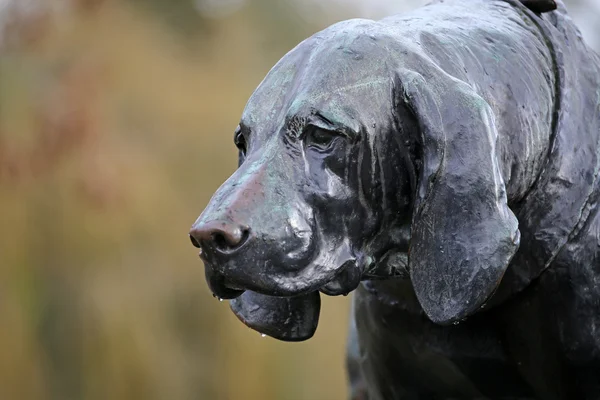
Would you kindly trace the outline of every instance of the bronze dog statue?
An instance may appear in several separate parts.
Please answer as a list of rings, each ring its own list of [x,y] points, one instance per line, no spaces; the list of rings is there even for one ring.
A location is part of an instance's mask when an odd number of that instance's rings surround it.
[[[600,218],[598,214],[600,158],[600,58],[587,47],[562,5],[549,0],[441,0],[408,14],[377,21],[358,19],[338,23],[300,43],[276,64],[248,101],[234,138],[240,152],[240,168],[220,187],[189,233],[193,243],[200,248],[210,289],[218,297],[231,300],[232,311],[249,327],[284,341],[305,340],[313,335],[319,318],[320,294],[339,295],[355,291],[347,359],[353,399],[600,399]]]

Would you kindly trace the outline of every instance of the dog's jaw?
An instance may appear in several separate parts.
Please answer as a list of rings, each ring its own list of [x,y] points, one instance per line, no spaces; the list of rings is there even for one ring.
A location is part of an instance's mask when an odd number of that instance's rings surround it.
[[[315,333],[318,323],[320,312],[320,292],[315,292],[295,297],[275,297],[259,294],[255,292],[246,291],[243,295],[231,301],[230,306],[235,315],[246,325],[264,335],[284,341],[303,341],[311,338]]]

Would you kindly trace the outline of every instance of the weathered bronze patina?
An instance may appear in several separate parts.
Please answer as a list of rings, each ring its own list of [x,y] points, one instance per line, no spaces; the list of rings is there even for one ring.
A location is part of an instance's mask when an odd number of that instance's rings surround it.
[[[439,0],[414,12],[377,21],[361,19],[340,22],[305,40],[281,59],[251,96],[234,137],[240,152],[240,167],[221,187],[191,229],[192,243],[201,248],[208,283],[215,296],[230,300],[233,311],[247,326],[279,339],[293,341],[308,339],[316,332],[320,305],[319,293],[338,295],[355,291],[348,357],[353,399],[600,399],[600,218],[598,214],[600,158],[600,59],[583,42],[562,3],[549,0]]]

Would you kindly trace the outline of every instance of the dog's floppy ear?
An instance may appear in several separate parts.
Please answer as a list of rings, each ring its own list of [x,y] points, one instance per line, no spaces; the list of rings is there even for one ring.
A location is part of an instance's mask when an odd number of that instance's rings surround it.
[[[447,324],[459,321],[479,310],[495,291],[519,245],[518,221],[508,206],[505,187],[498,163],[496,149],[497,133],[491,108],[470,86],[434,68],[426,77],[408,69],[400,71],[399,78],[404,102],[412,111],[417,119],[422,150],[422,166],[415,196],[409,256],[409,266],[412,283],[418,299],[425,312],[432,321],[439,324]]]

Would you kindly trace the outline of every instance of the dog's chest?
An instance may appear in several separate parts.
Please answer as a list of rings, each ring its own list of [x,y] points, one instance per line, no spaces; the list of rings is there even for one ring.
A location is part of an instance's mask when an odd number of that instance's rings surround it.
[[[388,400],[409,398],[462,399],[488,398],[493,399],[557,399],[584,398],[591,393],[599,396],[600,359],[593,358],[599,349],[590,347],[598,344],[596,339],[577,334],[590,331],[584,328],[591,320],[578,320],[581,315],[564,316],[564,324],[557,323],[563,317],[555,314],[567,312],[562,309],[547,309],[549,295],[540,285],[504,306],[473,317],[459,325],[443,327],[432,324],[418,309],[418,304],[410,302],[410,293],[405,294],[403,306],[385,294],[391,286],[388,282],[379,293],[372,285],[367,291],[363,286],[356,292],[354,302],[359,354],[355,355],[361,370],[362,385],[368,389],[371,400]],[[570,350],[577,360],[568,360]]]
[[[384,399],[423,398],[448,399],[452,398],[529,399],[541,399],[600,398],[600,339],[590,336],[589,325],[600,323],[600,318],[577,309],[577,302],[589,301],[580,296],[594,289],[580,285],[576,291],[563,290],[555,283],[570,281],[563,276],[568,270],[558,269],[557,274],[548,274],[535,286],[505,305],[473,317],[457,326],[442,327],[432,324],[419,309],[416,299],[412,300],[409,282],[398,283],[396,290],[403,292],[404,296],[389,296],[394,284],[389,282],[364,286],[356,292],[354,301],[359,353],[358,358],[364,382],[370,393],[370,400]],[[594,311],[600,305],[596,296]]]
[[[533,398],[533,393],[517,371],[516,361],[506,355],[503,338],[495,323],[489,318],[474,317],[470,320],[454,326],[442,327],[434,325],[419,311],[416,304],[404,303],[405,307],[400,307],[374,291],[360,288],[355,295],[355,315],[360,353],[360,361],[363,377],[373,399],[432,398],[467,398],[522,399]]]

